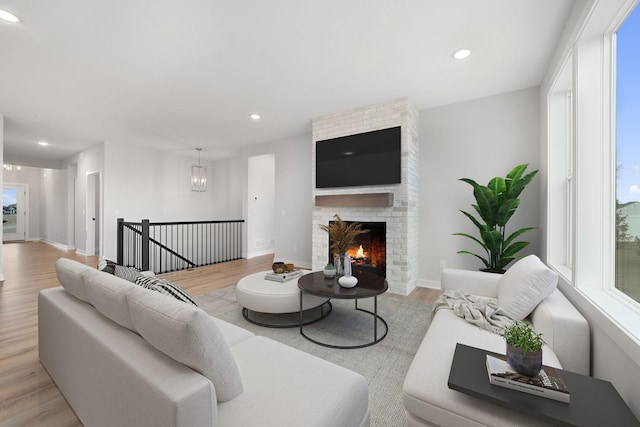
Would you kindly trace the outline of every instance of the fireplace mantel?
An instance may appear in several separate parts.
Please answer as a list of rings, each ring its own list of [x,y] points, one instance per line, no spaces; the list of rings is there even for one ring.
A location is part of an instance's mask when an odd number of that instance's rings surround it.
[[[358,194],[346,194],[324,195],[315,195],[315,206],[322,207],[393,207],[394,201],[394,193],[360,193]]]

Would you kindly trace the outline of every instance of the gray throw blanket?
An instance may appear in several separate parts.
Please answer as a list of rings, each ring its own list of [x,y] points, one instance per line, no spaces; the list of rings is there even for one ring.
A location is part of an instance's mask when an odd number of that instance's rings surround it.
[[[501,335],[504,328],[510,326],[514,321],[492,300],[488,300],[460,291],[445,291],[436,302],[434,312],[440,309],[451,309],[456,315],[477,326],[490,332]]]

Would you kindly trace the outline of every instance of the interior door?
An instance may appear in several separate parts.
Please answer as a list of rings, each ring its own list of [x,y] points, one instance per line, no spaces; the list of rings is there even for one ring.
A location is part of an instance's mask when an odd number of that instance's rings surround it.
[[[25,190],[24,186],[16,185],[5,185],[3,189],[3,241],[25,241]]]
[[[100,255],[101,239],[100,241],[101,219],[100,214],[101,210],[100,203],[101,199],[100,188],[100,172],[87,174],[87,202],[86,211],[87,215],[86,230],[86,255],[91,256],[96,255]]]

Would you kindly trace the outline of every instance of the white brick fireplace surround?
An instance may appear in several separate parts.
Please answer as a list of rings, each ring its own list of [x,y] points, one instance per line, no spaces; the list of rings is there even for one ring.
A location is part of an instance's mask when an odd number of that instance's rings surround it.
[[[386,274],[390,292],[407,295],[415,288],[417,282],[418,262],[418,192],[419,188],[418,161],[418,143],[419,115],[409,98],[401,98],[388,102],[360,108],[315,119],[312,123],[312,164],[313,200],[316,196],[339,195],[360,195],[374,193],[392,193],[393,205],[389,207],[366,207],[362,206],[346,207],[337,201],[328,206],[318,206],[314,201],[312,235],[312,269],[320,270],[328,263],[328,234],[319,228],[320,224],[328,224],[336,213],[345,221],[375,222],[386,221],[386,243],[387,259]],[[382,129],[401,126],[401,183],[392,185],[319,189],[315,188],[315,145],[317,141]]]

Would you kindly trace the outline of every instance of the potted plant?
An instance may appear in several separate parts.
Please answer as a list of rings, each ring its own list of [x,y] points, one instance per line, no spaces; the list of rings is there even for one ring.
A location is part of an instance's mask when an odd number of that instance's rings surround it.
[[[545,344],[542,338],[542,334],[535,332],[529,324],[521,321],[516,321],[511,326],[504,328],[502,335],[506,343],[506,351],[507,361],[517,372],[530,377],[536,376],[540,371],[542,367],[542,346]]]
[[[485,187],[468,178],[459,179],[472,186],[476,204],[472,205],[480,218],[478,219],[468,212],[461,210],[464,215],[472,221],[479,231],[479,239],[466,233],[454,233],[454,235],[464,236],[478,243],[486,253],[486,257],[464,250],[458,251],[459,254],[470,254],[481,260],[486,267],[483,271],[504,273],[506,266],[515,259],[521,257],[515,256],[518,252],[527,246],[530,242],[514,241],[520,235],[536,227],[529,227],[518,229],[506,238],[506,226],[520,204],[519,195],[537,174],[537,170],[523,176],[528,164],[523,164],[517,166],[504,177],[493,177]]]
[[[334,261],[337,276],[344,274],[345,264],[345,260],[344,262],[346,252],[355,242],[355,240],[358,235],[367,233],[370,231],[362,228],[362,224],[355,222],[348,223],[342,220],[338,214],[334,214],[334,220],[328,225],[320,225],[320,228],[329,234],[331,249],[336,255],[336,259]]]

